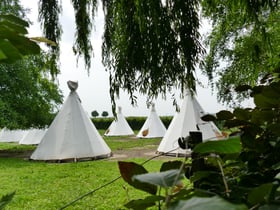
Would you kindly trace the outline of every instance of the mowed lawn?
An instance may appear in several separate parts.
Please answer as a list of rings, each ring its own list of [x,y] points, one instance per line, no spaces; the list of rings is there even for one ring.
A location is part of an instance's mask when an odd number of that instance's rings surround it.
[[[120,176],[118,168],[118,161],[115,159],[102,159],[102,160],[65,163],[49,163],[38,161],[31,161],[25,158],[5,157],[0,157],[0,192],[1,196],[7,193],[15,191],[16,193],[12,201],[5,209],[34,209],[38,210],[59,209],[81,196],[94,190],[99,188]],[[144,198],[147,194],[131,187],[120,178],[111,184],[98,190],[73,204],[65,209],[99,209],[126,209],[122,206],[128,201],[133,199]],[[104,137],[104,139],[113,151],[123,151],[138,148],[152,148],[156,149],[161,139],[138,139],[131,137]],[[34,150],[36,146],[29,146],[19,145],[15,143],[0,143],[0,152],[4,150],[13,153],[28,150]],[[143,166],[150,172],[158,172],[164,160],[153,159]],[[140,164],[144,162],[148,158],[129,158],[124,161],[133,161]],[[104,130],[99,132],[103,134]]]

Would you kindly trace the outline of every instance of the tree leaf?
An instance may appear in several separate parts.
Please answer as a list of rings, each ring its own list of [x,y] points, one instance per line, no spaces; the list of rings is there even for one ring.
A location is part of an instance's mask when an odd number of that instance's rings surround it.
[[[173,169],[179,169],[180,167],[183,163],[182,161],[176,160],[177,161],[172,161],[164,162],[161,167],[160,170],[160,172],[167,171]]]
[[[166,171],[157,173],[150,173],[139,175],[137,175],[133,176],[133,179],[145,183],[147,183],[159,186],[166,188],[171,187],[179,183],[181,179],[185,178],[184,177],[183,173],[180,174],[178,179],[176,183],[174,183],[176,178],[178,175],[180,171],[181,170],[170,170]]]
[[[251,89],[253,88],[249,85],[240,85],[236,87],[235,90],[235,91],[240,92],[246,91]]]
[[[248,202],[253,205],[260,203],[268,199],[270,193],[272,189],[273,185],[272,183],[266,183],[268,184],[263,184],[255,188],[249,193],[248,198]]]
[[[191,177],[190,181],[194,183],[195,182],[203,178],[205,178],[213,174],[217,174],[217,172],[215,172],[208,170],[210,171],[198,171],[194,173]]]
[[[242,120],[237,119],[233,119],[231,120],[227,120],[224,125],[226,128],[232,128],[242,126],[247,124],[247,122]]]
[[[217,153],[222,154],[235,153],[239,153],[241,150],[240,137],[232,137],[230,138],[225,140],[209,141],[202,143],[198,144],[193,150],[194,152],[201,153]]]
[[[230,111],[224,110],[219,111],[216,115],[218,120],[228,120],[233,118],[234,116]]]
[[[280,102],[280,98],[273,98],[267,97],[262,94],[258,94],[254,95],[254,102],[257,107],[262,108],[276,108],[278,107]]]
[[[29,26],[28,22],[22,19],[17,17],[18,16],[12,15],[0,15],[0,19],[4,19],[9,21],[15,23],[24,27],[28,27]]]
[[[202,120],[207,122],[208,121],[214,121],[218,119],[213,115],[209,114],[207,114],[201,117]]]
[[[144,167],[140,165],[133,162],[125,162],[119,161],[118,163],[120,172],[122,177],[127,183],[136,188],[152,194],[156,194],[157,190],[157,187],[151,184],[143,183],[142,183],[137,180],[133,179],[133,176],[140,174],[147,174],[148,172]]]
[[[22,57],[23,56],[19,53],[18,49],[17,49],[7,40],[0,40],[0,48],[4,54],[6,58],[7,59],[4,59],[0,60],[0,62],[6,61],[4,62],[8,63],[15,62],[17,60],[21,59]],[[2,58],[4,58],[3,55]]]
[[[237,119],[242,120],[249,120],[251,115],[251,112],[247,109],[236,108],[233,113]]]
[[[174,204],[167,209],[169,210],[185,210],[189,209],[194,210],[246,210],[248,209],[245,205],[235,204],[230,203],[227,201],[217,196],[213,196],[215,197],[192,197],[191,199],[184,201],[182,201],[182,200],[175,204]]]
[[[30,37],[30,41],[31,40],[39,42],[42,42],[50,45],[51,46],[57,46],[57,44],[55,42],[48,39],[44,37]]]
[[[124,206],[130,209],[137,210],[142,210],[147,208],[150,207],[154,206],[156,203],[157,202],[164,200],[164,197],[162,196],[149,196],[143,199],[133,200],[125,204]]]

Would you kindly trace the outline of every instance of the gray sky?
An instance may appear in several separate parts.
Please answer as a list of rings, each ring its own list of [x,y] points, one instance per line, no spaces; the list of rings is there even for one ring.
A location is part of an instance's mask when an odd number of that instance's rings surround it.
[[[101,47],[104,21],[103,16],[103,12],[100,4],[98,14],[95,20],[95,29],[93,32],[92,37],[95,57],[92,60],[92,65],[89,76],[84,68],[83,60],[81,58],[77,66],[76,59],[72,51],[73,40],[75,27],[73,9],[70,0],[63,0],[63,12],[60,18],[61,22],[62,22],[63,32],[61,43],[61,58],[60,56],[61,73],[58,77],[59,85],[64,95],[64,100],[68,96],[69,92],[66,82],[69,80],[74,80],[79,82],[79,87],[77,91],[82,101],[82,104],[85,110],[90,114],[92,110],[97,110],[100,114],[104,111],[108,111],[110,116],[112,115],[111,110],[111,104],[109,94],[109,87],[108,74],[101,62]],[[207,83],[208,80],[202,76],[198,76],[205,88],[198,87],[197,94],[197,99],[206,112],[211,113],[217,112],[225,107],[217,103],[216,95],[212,95],[210,87]],[[146,97],[138,95],[138,106],[134,107],[130,104],[128,95],[121,91],[120,99],[117,102],[117,106],[121,106],[123,114],[126,116],[144,116],[148,115],[150,111],[146,108]],[[38,11],[38,0],[21,0],[22,4],[30,8],[31,12],[28,16],[30,20],[34,23],[29,29],[29,36],[43,36],[39,24],[37,23]],[[167,95],[166,101],[161,98],[155,101],[155,105],[158,115],[163,116],[173,116],[175,112],[175,108],[172,103],[171,95]],[[180,106],[182,99],[180,99],[178,94],[177,102]]]

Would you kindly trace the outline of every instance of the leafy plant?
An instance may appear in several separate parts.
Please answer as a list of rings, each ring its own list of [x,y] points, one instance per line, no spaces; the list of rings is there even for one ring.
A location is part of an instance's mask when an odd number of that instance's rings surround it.
[[[151,201],[169,209],[246,209],[280,209],[280,157],[279,155],[280,147],[280,77],[278,71],[270,76],[266,76],[262,85],[253,87],[249,86],[239,87],[238,91],[248,91],[250,95],[254,98],[255,108],[247,108],[245,109],[237,108],[232,112],[224,110],[217,113],[216,116],[204,116],[202,120],[224,120],[227,128],[233,128],[238,129],[238,133],[234,133],[227,139],[219,141],[210,141],[198,144],[193,147],[192,158],[192,165],[188,164],[184,161],[176,165],[172,163],[164,163],[171,164],[167,171],[162,171],[159,173],[148,173],[143,170],[141,175],[137,174],[132,167],[124,166],[120,167],[121,173],[123,177],[127,175],[123,169],[129,170],[130,184],[140,190],[139,181],[144,185],[151,184],[157,187],[158,197],[148,197],[140,201],[131,201],[126,207],[134,209],[140,209],[145,206],[143,203],[151,205]],[[179,180],[187,179],[194,185],[190,188],[181,187],[174,190]],[[164,196],[161,195],[159,189],[166,189]],[[150,190],[146,192],[153,194]]]

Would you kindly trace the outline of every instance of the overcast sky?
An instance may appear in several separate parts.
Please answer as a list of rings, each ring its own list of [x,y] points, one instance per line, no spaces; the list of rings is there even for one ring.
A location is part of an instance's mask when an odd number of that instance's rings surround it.
[[[111,110],[111,104],[109,94],[109,85],[108,74],[101,62],[101,47],[104,21],[102,7],[103,6],[99,5],[98,15],[95,19],[95,29],[92,35],[94,54],[89,76],[84,68],[83,60],[79,59],[79,64],[77,65],[75,56],[72,51],[72,47],[74,42],[74,31],[75,29],[73,9],[70,0],[63,0],[63,12],[60,18],[63,29],[63,33],[61,43],[61,53],[60,60],[61,74],[58,75],[59,86],[63,92],[65,100],[69,93],[69,90],[66,83],[69,80],[77,80],[79,84],[78,90],[77,91],[82,101],[83,108],[90,114],[94,110],[98,111],[100,115],[104,111],[108,111],[110,116],[112,115]],[[227,107],[217,104],[216,95],[213,95],[207,79],[202,76],[198,76],[204,87],[198,87],[197,98],[199,102],[206,112],[210,113],[214,113]],[[147,116],[150,112],[146,106],[146,97],[138,95],[138,106],[134,107],[130,104],[129,99],[127,94],[121,93],[120,98],[117,102],[117,106],[121,106],[123,114],[126,116]],[[22,4],[30,8],[31,12],[28,16],[30,20],[34,23],[29,29],[29,36],[43,36],[39,24],[37,23],[38,15],[38,0],[21,0]],[[163,116],[173,116],[175,112],[175,108],[172,104],[173,102],[170,95],[168,95],[165,101],[161,97],[155,101],[155,105],[158,115]],[[181,104],[182,99],[177,98],[178,104]]]

